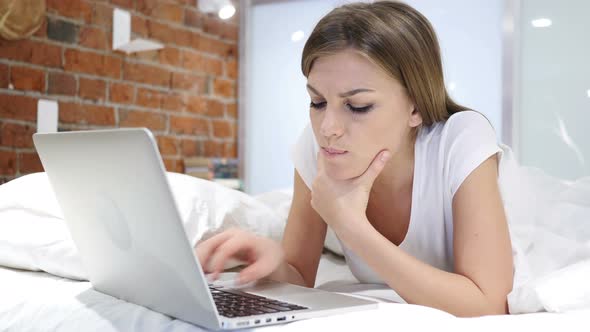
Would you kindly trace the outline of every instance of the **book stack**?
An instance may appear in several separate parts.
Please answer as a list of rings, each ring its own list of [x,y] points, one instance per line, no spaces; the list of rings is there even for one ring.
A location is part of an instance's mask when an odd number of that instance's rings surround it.
[[[240,190],[242,189],[242,184],[239,178],[238,170],[239,168],[239,160],[232,158],[217,158],[195,157],[193,158],[188,158],[184,160],[185,166],[185,173],[192,176],[216,182],[233,189]]]
[[[184,159],[185,170],[185,174],[189,175],[203,179],[209,180],[213,179],[213,172],[212,172],[210,159],[205,157],[193,157]]]

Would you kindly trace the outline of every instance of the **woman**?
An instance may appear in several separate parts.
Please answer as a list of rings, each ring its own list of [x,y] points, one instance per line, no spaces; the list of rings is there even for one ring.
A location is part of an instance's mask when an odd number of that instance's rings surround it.
[[[328,225],[335,232],[341,244],[351,271],[362,282],[387,284],[409,303],[436,307],[458,316],[473,316],[507,313],[507,295],[512,288],[513,268],[510,237],[498,185],[498,163],[500,155],[494,131],[485,117],[454,103],[445,92],[439,46],[434,31],[427,19],[413,8],[398,2],[382,1],[373,3],[355,3],[336,8],[319,22],[310,36],[303,51],[302,66],[311,100],[310,107],[311,126],[305,129],[294,150],[295,175],[293,200],[282,244],[235,229],[222,233],[199,244],[197,254],[206,272],[212,272],[214,279],[228,258],[240,258],[250,263],[239,275],[240,282],[248,282],[264,277],[313,288]]]

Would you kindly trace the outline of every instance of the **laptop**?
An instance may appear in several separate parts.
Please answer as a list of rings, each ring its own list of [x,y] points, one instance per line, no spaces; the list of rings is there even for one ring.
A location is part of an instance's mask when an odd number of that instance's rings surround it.
[[[377,306],[376,302],[350,296],[263,279],[245,287],[232,287],[230,283],[209,283],[189,242],[165,173],[165,169],[153,134],[146,128],[122,129],[33,134],[34,143],[63,213],[67,225],[93,288],[100,292],[209,329],[222,330],[277,324],[315,317],[373,308]]]

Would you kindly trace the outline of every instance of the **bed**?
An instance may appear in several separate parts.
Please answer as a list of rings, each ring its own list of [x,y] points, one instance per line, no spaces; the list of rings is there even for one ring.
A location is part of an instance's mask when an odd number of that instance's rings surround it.
[[[188,331],[203,331],[200,327],[163,315],[145,308],[112,297],[93,290],[89,282],[80,281],[59,277],[43,272],[26,271],[2,267],[0,271],[0,330],[5,331]],[[380,302],[377,309],[289,323],[261,328],[265,331],[282,330],[324,331],[329,329],[334,330],[368,330],[372,331],[398,329],[422,331],[435,329],[458,331],[539,331],[550,330],[573,331],[587,331],[590,325],[590,310],[578,310],[565,313],[539,313],[471,318],[458,318],[441,311],[421,306],[390,302],[391,294],[388,290],[372,285],[359,285],[352,281],[343,260],[330,254],[324,254],[321,261],[318,287],[376,299]]]
[[[74,246],[69,236],[47,179],[43,172],[21,178],[0,186],[0,331],[202,331],[199,327],[95,291],[86,279]],[[577,273],[569,273],[565,279],[550,278],[513,296],[514,301],[535,303],[527,306],[541,312],[472,318],[458,318],[439,310],[417,305],[405,304],[394,291],[383,285],[359,284],[351,273],[342,257],[336,254],[339,249],[328,239],[320,263],[316,284],[316,288],[372,299],[379,302],[377,309],[294,322],[286,324],[264,327],[264,331],[279,330],[389,330],[393,329],[416,330],[490,331],[545,330],[588,331],[590,324],[589,288],[580,287],[590,281],[587,261],[570,267]],[[194,244],[200,238],[211,236],[229,227],[241,227],[275,239],[280,238],[288,210],[290,197],[288,191],[278,191],[254,197],[180,175],[168,173],[168,177],[189,239]],[[544,292],[538,291],[558,282],[562,285],[568,280],[577,287],[554,288]],[[237,268],[228,265],[228,271]],[[231,278],[231,272],[224,277]]]

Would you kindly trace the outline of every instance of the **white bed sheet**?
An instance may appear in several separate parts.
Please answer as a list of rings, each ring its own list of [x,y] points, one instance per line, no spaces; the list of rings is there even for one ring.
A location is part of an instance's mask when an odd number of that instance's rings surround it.
[[[125,302],[93,290],[88,282],[75,281],[42,272],[36,272],[0,267],[0,331],[174,331],[204,331],[199,327],[163,315],[140,306]],[[590,310],[573,311],[565,314],[553,313],[541,313],[505,316],[491,316],[476,318],[457,318],[447,313],[435,309],[414,305],[380,302],[378,309],[313,319],[280,325],[265,327],[264,331],[284,330],[288,331],[363,330],[373,331],[399,329],[421,331],[427,329],[462,331],[544,331],[548,330],[577,331],[587,331],[590,324]],[[334,256],[323,254],[316,284],[323,288],[336,290],[340,288],[349,291],[353,294],[387,301],[395,298],[391,291],[381,286],[355,284],[354,279],[343,261]]]

